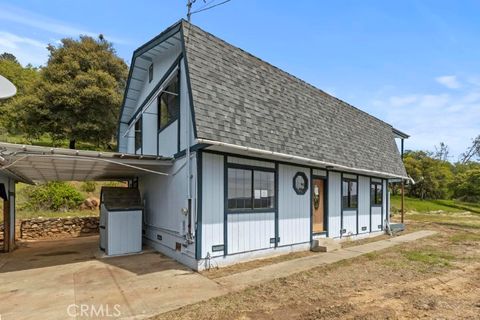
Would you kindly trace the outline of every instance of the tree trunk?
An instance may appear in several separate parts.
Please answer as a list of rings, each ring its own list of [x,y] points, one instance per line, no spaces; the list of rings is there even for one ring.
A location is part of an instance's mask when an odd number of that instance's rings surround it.
[[[76,139],[70,139],[69,146],[70,149],[75,149],[76,143]]]

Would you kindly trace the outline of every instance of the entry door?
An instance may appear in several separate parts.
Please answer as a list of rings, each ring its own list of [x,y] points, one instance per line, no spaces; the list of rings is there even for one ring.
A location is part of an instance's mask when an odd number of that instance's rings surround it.
[[[326,227],[325,210],[325,183],[324,179],[313,178],[312,197],[312,233],[319,233],[327,231]]]

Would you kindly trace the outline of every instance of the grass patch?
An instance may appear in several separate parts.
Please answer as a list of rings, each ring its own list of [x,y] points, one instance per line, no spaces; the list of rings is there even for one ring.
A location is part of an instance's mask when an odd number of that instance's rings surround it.
[[[456,212],[468,211],[480,214],[480,203],[471,203],[463,202],[455,200],[423,200],[415,198],[405,197],[405,207],[406,211],[414,211],[422,213],[435,211]],[[391,203],[392,211],[396,212],[400,211],[401,203],[401,198],[398,194],[394,196],[391,196]]]
[[[407,259],[411,261],[418,262],[430,266],[434,266],[445,267],[450,266],[450,261],[454,260],[455,256],[451,254],[433,249],[423,248],[425,249],[416,249],[402,252],[403,256]]]
[[[480,234],[476,233],[458,233],[453,235],[448,239],[452,242],[452,243],[457,244],[469,242],[480,242]]]

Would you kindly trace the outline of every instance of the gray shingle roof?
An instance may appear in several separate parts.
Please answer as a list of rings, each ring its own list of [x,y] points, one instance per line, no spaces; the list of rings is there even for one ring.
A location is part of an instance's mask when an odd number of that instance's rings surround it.
[[[192,91],[197,137],[212,140],[265,150],[284,153],[337,164],[354,168],[379,171],[395,175],[406,176],[390,125],[348,104],[216,37],[183,20],[185,50]]]

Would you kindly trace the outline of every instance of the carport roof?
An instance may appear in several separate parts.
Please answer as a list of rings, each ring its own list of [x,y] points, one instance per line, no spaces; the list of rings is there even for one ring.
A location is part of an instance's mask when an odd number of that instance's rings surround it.
[[[45,147],[40,146],[13,144],[0,142],[0,173],[19,181],[32,184],[37,182],[60,181],[116,180],[123,180],[133,178],[147,174],[167,175],[164,170],[172,164],[172,159],[163,157],[127,154],[112,152],[104,152]]]

